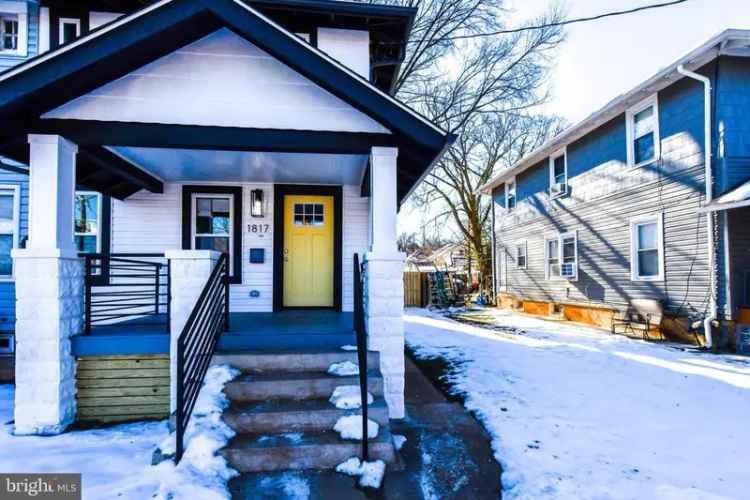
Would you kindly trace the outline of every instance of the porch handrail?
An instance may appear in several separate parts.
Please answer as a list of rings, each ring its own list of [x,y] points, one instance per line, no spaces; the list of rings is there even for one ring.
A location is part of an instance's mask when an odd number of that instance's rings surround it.
[[[222,254],[214,267],[177,341],[176,372],[176,451],[175,462],[180,463],[184,450],[184,435],[201,387],[221,333],[229,330],[229,283],[227,254]]]
[[[103,325],[113,326],[127,319],[150,317],[165,318],[153,323],[158,324],[165,323],[165,331],[169,333],[170,299],[170,265],[164,254],[154,253],[117,253],[113,254],[93,253],[81,253],[85,266],[84,291],[84,333],[91,334],[92,326]]]
[[[358,254],[354,254],[353,258],[354,300],[354,328],[356,336],[357,346],[358,365],[362,415],[362,461],[369,461],[368,424],[368,387],[367,338],[366,325],[364,317],[364,299],[362,277],[362,269]]]

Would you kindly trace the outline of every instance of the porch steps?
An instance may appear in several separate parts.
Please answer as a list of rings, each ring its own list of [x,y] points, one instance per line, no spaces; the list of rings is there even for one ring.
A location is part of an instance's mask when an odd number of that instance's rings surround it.
[[[331,364],[347,361],[356,362],[356,352],[345,351],[338,348],[298,351],[219,353],[213,359],[213,363],[230,364],[243,373],[225,386],[225,393],[231,401],[222,418],[238,434],[222,452],[232,467],[242,472],[262,472],[307,469],[331,469],[351,457],[361,455],[361,442],[341,439],[332,429],[339,418],[351,414],[359,414],[361,410],[345,410],[336,408],[328,399],[336,387],[344,385],[360,385],[358,376],[337,376],[326,373]],[[368,354],[368,387],[374,401],[368,406],[369,418],[380,425],[378,437],[369,441],[371,458],[392,462],[397,459],[389,429],[388,409],[383,397],[383,381],[378,368],[378,353],[372,352]]]

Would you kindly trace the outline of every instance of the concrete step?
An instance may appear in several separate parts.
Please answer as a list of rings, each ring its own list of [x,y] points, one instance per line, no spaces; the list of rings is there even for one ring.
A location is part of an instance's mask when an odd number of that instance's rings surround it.
[[[314,469],[319,470],[332,469],[349,458],[361,455],[361,442],[342,440],[336,432],[329,431],[312,434],[291,433],[285,434],[255,435],[238,435],[221,452],[232,467],[241,472],[268,472],[272,471]],[[379,459],[392,464],[396,459],[396,454],[388,428],[381,428],[378,436],[369,443],[370,461]]]
[[[352,414],[359,414],[361,410],[346,410],[338,409],[326,399],[312,399],[303,401],[289,400],[270,400],[261,402],[237,404],[233,405],[225,411],[223,417],[225,422],[239,434],[299,432],[320,431],[332,430],[339,417]],[[382,398],[377,398],[368,407],[368,418],[383,426],[388,424],[388,408]]]
[[[297,334],[236,334],[230,331],[221,335],[217,345],[217,349],[227,351],[249,350],[266,351],[274,349],[305,350],[312,347],[336,349],[343,345],[356,344],[355,334],[351,331],[316,333],[308,336],[303,330]]]
[[[294,400],[315,399],[326,399],[330,397],[336,387],[344,385],[359,385],[359,375],[349,376],[337,376],[318,371],[319,372],[268,372],[248,373],[241,375],[226,385],[224,391],[227,396],[234,402],[246,402],[290,399]],[[383,397],[383,380],[378,370],[368,370],[368,391],[375,397]]]
[[[326,372],[332,364],[347,361],[357,363],[357,351],[333,350],[282,351],[266,352],[220,352],[214,355],[212,362],[216,364],[228,364],[244,372],[264,371],[308,372],[319,371]],[[379,368],[379,353],[371,350],[368,354],[368,366],[370,370]]]

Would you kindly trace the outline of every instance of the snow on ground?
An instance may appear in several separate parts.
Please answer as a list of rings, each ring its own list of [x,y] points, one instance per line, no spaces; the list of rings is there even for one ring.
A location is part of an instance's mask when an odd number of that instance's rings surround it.
[[[458,393],[464,394],[466,407],[475,412],[493,437],[494,454],[503,467],[503,498],[582,499],[650,499],[709,500],[750,498],[747,487],[750,456],[750,359],[732,355],[713,355],[666,344],[648,343],[573,324],[541,320],[497,310],[487,310],[509,333],[465,325],[422,310],[408,309],[405,316],[406,341],[419,357],[447,359],[454,369],[448,379]]]
[[[196,499],[229,498],[226,482],[235,472],[228,468],[223,458],[214,455],[214,451],[221,447],[229,435],[220,419],[221,410],[226,403],[221,391],[225,382],[235,376],[228,367],[210,367],[206,377],[206,383],[200,393],[187,433],[188,445],[183,459],[177,468],[170,459],[151,467],[152,454],[161,442],[163,448],[173,447],[174,437],[169,435],[166,421],[132,423],[97,429],[72,431],[56,436],[13,436],[12,430],[14,386],[0,384],[0,471],[7,473],[39,472],[82,473],[84,499],[106,499],[115,498],[139,500],[146,498]]]

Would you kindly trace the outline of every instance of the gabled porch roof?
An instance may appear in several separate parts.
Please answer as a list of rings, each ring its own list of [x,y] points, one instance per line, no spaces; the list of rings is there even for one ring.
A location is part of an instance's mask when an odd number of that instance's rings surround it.
[[[28,161],[27,133],[52,133],[67,137],[79,145],[79,184],[123,198],[143,188],[155,191],[161,190],[161,180],[102,146],[149,147],[225,150],[353,154],[367,154],[372,146],[399,147],[398,193],[400,202],[407,196],[452,138],[429,121],[325,54],[273,22],[256,10],[236,0],[163,0],[93,32],[87,36],[34,59],[0,75],[0,153],[20,161]],[[74,119],[44,119],[42,115],[222,28],[227,28],[303,76],[385,127],[390,133],[300,130],[128,122],[108,122]]]

